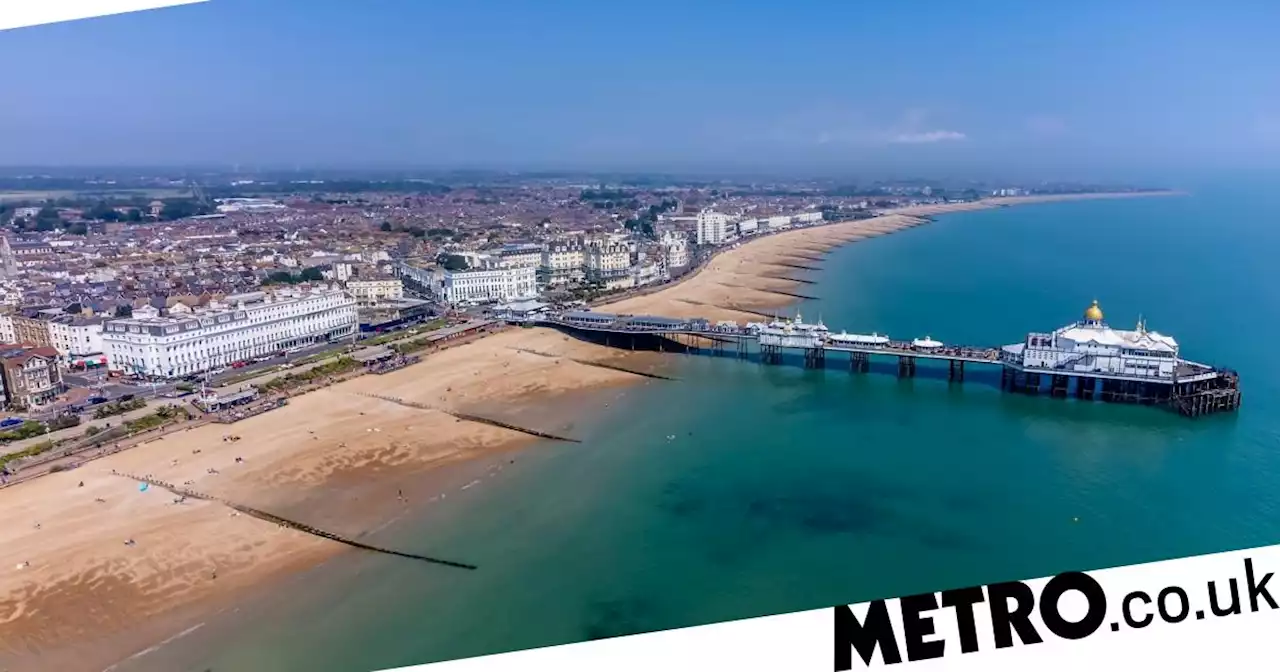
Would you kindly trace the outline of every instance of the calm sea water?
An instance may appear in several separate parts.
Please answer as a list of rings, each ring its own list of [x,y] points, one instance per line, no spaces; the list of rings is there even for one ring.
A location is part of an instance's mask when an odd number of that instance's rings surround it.
[[[1141,313],[1151,328],[1177,337],[1191,359],[1233,366],[1244,375],[1244,407],[1238,415],[1189,421],[1158,410],[1005,395],[974,371],[962,386],[926,376],[901,382],[889,374],[851,375],[836,362],[819,372],[700,357],[682,357],[673,370],[682,380],[632,388],[589,428],[583,445],[538,445],[484,485],[451,495],[440,516],[390,529],[385,537],[402,546],[475,562],[481,570],[465,572],[358,554],[341,559],[242,607],[234,621],[216,623],[120,669],[362,671],[858,601],[886,596],[1280,542],[1280,364],[1271,337],[1280,327],[1280,284],[1274,262],[1280,201],[1274,193],[1208,190],[1186,197],[1062,203],[949,215],[932,225],[837,250],[806,292],[821,295],[801,310],[835,328],[979,344],[1005,343],[1073,321],[1095,297],[1112,323],[1129,329]]]

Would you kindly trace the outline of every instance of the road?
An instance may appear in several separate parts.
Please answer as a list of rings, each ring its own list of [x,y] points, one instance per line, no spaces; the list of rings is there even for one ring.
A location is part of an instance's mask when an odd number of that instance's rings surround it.
[[[229,369],[215,376],[210,376],[206,386],[219,394],[228,394],[252,385],[260,385],[283,375],[302,372],[321,365],[348,350],[351,346],[349,342],[321,344],[301,351],[234,369]],[[81,415],[81,425],[6,444],[0,446],[0,455],[14,453],[40,442],[80,436],[89,424],[105,427],[108,422],[114,427],[121,422],[145,416],[162,405],[187,402],[187,397],[179,398],[163,396],[175,394],[180,381],[166,381],[153,386],[149,383],[132,383],[108,379],[104,384],[104,391],[109,391],[108,397],[113,400],[124,394],[131,394],[149,400],[144,408],[102,420],[92,419],[92,407]],[[434,333],[460,329],[486,322],[482,319],[472,319],[461,325],[416,333],[406,332],[403,337],[375,346],[359,347],[360,359],[377,356],[390,350],[393,345],[427,336]],[[303,365],[282,369],[282,364],[323,353],[331,353],[333,357],[322,357]],[[73,374],[66,377],[69,382],[72,377],[92,388],[100,384],[97,375]],[[55,413],[25,416],[37,419],[51,418]],[[261,371],[259,376],[246,375]]]
[[[83,436],[86,426],[95,425],[105,429],[109,425],[114,427],[126,421],[136,419],[152,413],[161,406],[177,403],[181,403],[182,400],[163,398],[149,400],[144,407],[119,415],[104,419],[93,419],[91,414],[82,415],[82,421],[80,425],[5,444],[0,446],[0,455],[6,455],[20,451],[38,443],[51,440],[58,440]]]

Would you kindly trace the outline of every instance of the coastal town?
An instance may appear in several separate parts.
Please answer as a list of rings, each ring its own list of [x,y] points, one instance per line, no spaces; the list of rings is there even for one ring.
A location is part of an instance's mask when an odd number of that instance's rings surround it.
[[[548,328],[519,328],[501,316],[541,308],[748,322],[800,300],[825,250],[930,224],[934,215],[1047,201],[1152,195],[1135,190],[941,196],[918,189],[878,197],[725,193],[721,188],[650,191],[620,187],[552,187],[408,196],[369,190],[338,193],[312,187],[297,196],[218,196],[170,221],[159,203],[148,215],[126,211],[84,225],[85,211],[69,205],[6,206],[4,378],[8,412],[0,436],[0,498],[15,522],[0,538],[0,561],[10,566],[0,615],[28,609],[36,616],[0,622],[0,635],[56,666],[66,658],[64,669],[111,663],[135,641],[139,650],[168,635],[165,613],[330,557],[356,534],[323,530],[325,521],[341,520],[345,530],[377,529],[412,499],[426,504],[497,477],[515,458],[512,450],[537,440],[574,441],[576,419],[589,406],[622,398],[629,386],[662,382],[661,360],[576,340]],[[360,486],[384,493],[352,510],[345,497],[317,496],[358,473]],[[106,587],[74,588],[105,561],[135,578]],[[99,650],[64,646],[70,633],[91,631],[113,638]],[[108,597],[131,615],[124,620],[88,607]],[[478,215],[456,199],[479,200]],[[594,206],[603,193],[613,206]]]
[[[609,667],[797,672],[909,664],[981,669],[1249,668],[1267,665],[1263,620],[1222,617],[1277,609],[1266,584],[1280,565],[1274,475],[1280,472],[1280,360],[1265,338],[1280,300],[1272,280],[1280,169],[1279,2],[1070,4],[386,2],[8,1],[0,17],[8,96],[0,127],[0,672],[325,672],[536,669],[587,672]]]
[[[1034,193],[1028,188],[945,189],[926,185],[879,185],[863,189],[787,185],[647,188],[553,182],[450,186],[433,183],[278,182],[232,179],[217,185],[181,179],[140,184],[182,195],[148,200],[139,191],[103,192],[101,181],[86,180],[41,202],[31,189],[0,195],[0,358],[4,371],[0,405],[10,413],[1,429],[14,430],[28,421],[67,424],[96,406],[128,396],[172,394],[268,365],[439,321],[439,327],[476,308],[525,301],[583,304],[673,282],[703,262],[711,252],[760,236],[833,221],[864,219],[900,208],[962,203]],[[10,189],[49,180],[10,178]]]

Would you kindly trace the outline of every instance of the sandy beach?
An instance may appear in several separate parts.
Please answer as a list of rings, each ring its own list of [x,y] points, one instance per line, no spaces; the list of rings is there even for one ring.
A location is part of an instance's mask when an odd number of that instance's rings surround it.
[[[642,376],[590,365],[597,361],[644,371],[662,365],[661,355],[617,351],[573,340],[546,329],[512,329],[429,355],[420,363],[385,375],[367,375],[292,399],[289,406],[230,425],[210,425],[179,432],[79,467],[0,490],[0,507],[8,518],[0,533],[0,670],[100,670],[180,630],[169,614],[188,614],[269,582],[273,577],[315,566],[347,547],[238,513],[219,503],[178,499],[159,487],[141,491],[138,482],[112,472],[144,475],[354,536],[378,526],[402,507],[397,490],[418,501],[441,494],[446,483],[429,477],[437,467],[472,460],[498,460],[536,439],[512,430],[458,419],[450,411],[474,414],[572,436],[575,427],[564,405],[581,391],[643,382]],[[978,203],[904,209],[871,219],[796,230],[756,239],[720,254],[688,279],[659,291],[599,307],[616,312],[745,321],[757,320],[815,290],[791,277],[821,263],[824,252],[835,247],[927,224],[932,214],[1101,195],[992,199]],[[331,500],[316,495],[359,484],[362,501]]]

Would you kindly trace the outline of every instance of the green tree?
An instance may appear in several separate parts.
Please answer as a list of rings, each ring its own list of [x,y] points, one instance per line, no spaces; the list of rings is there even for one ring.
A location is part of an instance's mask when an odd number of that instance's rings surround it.
[[[115,222],[123,218],[122,214],[102,201],[85,210],[83,217],[86,219]]]
[[[61,222],[61,218],[58,212],[54,207],[46,205],[40,209],[36,216],[36,224],[47,223],[51,225],[46,228],[38,228],[38,230],[52,230],[53,226]]]
[[[131,318],[133,313],[132,305],[128,304],[120,304],[116,306],[114,313],[115,317],[120,318]]]
[[[321,268],[316,266],[305,268],[301,273],[300,280],[304,282],[318,282],[323,281],[324,277]]]
[[[380,230],[384,232],[392,232],[393,228],[392,224],[388,221],[383,221],[380,226]]]
[[[463,271],[469,269],[469,264],[464,256],[450,254],[445,256],[442,262],[443,268],[450,271]]]
[[[160,212],[160,219],[170,221],[184,218],[199,214],[199,210],[197,206],[193,201],[187,200],[172,200],[166,202]]]

